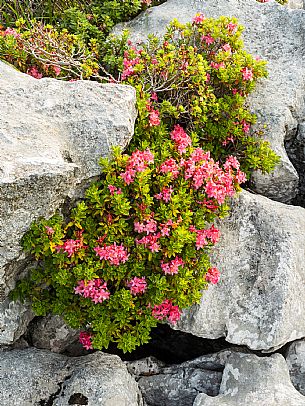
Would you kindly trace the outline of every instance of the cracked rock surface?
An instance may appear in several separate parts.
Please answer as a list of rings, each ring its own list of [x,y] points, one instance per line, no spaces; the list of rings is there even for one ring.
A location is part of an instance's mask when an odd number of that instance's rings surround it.
[[[77,405],[100,406],[142,406],[142,400],[136,381],[128,372],[126,367],[119,357],[98,352],[82,357],[70,358],[43,350],[28,348],[30,349],[6,351],[0,353],[0,406],[47,406],[52,405],[56,406]]]
[[[286,362],[287,362],[291,378],[293,384],[299,392],[305,396],[305,339],[299,340],[294,342],[290,345],[286,355]]]
[[[233,353],[228,359],[223,374],[219,395],[215,397],[211,397],[205,394],[199,394],[196,398],[193,406],[258,406],[305,406],[305,397],[300,394],[293,386],[290,379],[287,365],[284,358],[279,354],[275,354],[270,357],[266,357],[262,358],[252,354]]]
[[[40,217],[50,217],[68,199],[73,199],[79,196],[88,182],[100,173],[98,164],[99,158],[109,156],[113,145],[126,146],[132,137],[136,115],[135,102],[135,90],[129,86],[117,85],[101,85],[95,82],[84,81],[68,82],[52,79],[44,79],[38,80],[19,72],[7,64],[0,61],[0,207],[0,345],[13,343],[24,331],[32,315],[25,306],[10,302],[6,297],[13,287],[17,276],[27,266],[20,245],[20,239],[33,221]]]
[[[177,325],[178,329],[200,337],[215,338],[226,336],[226,340],[233,344],[244,345],[254,350],[272,351],[289,342],[305,336],[305,269],[304,265],[305,251],[305,209],[276,202],[258,195],[243,191],[234,202],[230,216],[219,223],[222,236],[213,253],[213,262],[222,272],[221,279],[217,286],[210,286],[208,290],[203,292],[201,303],[192,307],[189,311],[185,311]]]
[[[270,142],[272,147],[281,158],[281,163],[271,175],[254,174],[254,178],[257,192],[275,200],[287,203],[292,201],[296,194],[299,180],[297,172],[290,161],[284,147],[284,140],[291,137],[295,134],[298,123],[303,122],[305,117],[304,98],[305,76],[305,35],[305,11],[300,9],[293,10],[282,6],[274,1],[266,3],[259,3],[253,0],[169,0],[166,3],[148,10],[132,21],[116,26],[115,33],[119,33],[124,28],[129,28],[133,41],[141,41],[150,33],[162,35],[166,26],[172,19],[176,18],[183,23],[191,21],[196,12],[202,12],[206,17],[235,16],[245,28],[243,36],[246,48],[249,52],[268,61],[269,78],[262,80],[249,100],[251,109],[257,114],[259,122],[268,126],[266,137]]]

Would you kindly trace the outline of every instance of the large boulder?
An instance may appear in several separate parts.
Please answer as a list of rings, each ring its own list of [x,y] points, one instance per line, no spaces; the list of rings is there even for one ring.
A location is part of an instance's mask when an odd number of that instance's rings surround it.
[[[262,81],[249,101],[252,110],[256,113],[261,124],[267,124],[266,138],[270,141],[273,148],[281,157],[281,162],[272,175],[264,175],[257,173],[254,177],[257,191],[275,200],[283,202],[290,202],[297,193],[298,179],[297,172],[291,163],[284,148],[284,141],[295,136],[299,122],[304,121],[305,114],[304,103],[304,95],[305,73],[304,65],[305,55],[304,51],[305,43],[304,37],[305,15],[305,10],[290,10],[273,1],[265,3],[260,3],[255,0],[169,0],[160,6],[149,9],[131,22],[116,27],[115,33],[119,33],[124,28],[130,29],[132,41],[141,41],[150,33],[162,35],[166,26],[172,19],[176,18],[183,23],[191,21],[196,12],[203,12],[207,17],[236,16],[245,27],[244,38],[246,49],[251,53],[259,56],[268,61],[269,78]]]
[[[56,406],[77,405],[100,406],[142,406],[142,399],[136,381],[128,372],[126,367],[118,356],[105,354],[98,352],[82,357],[69,358],[65,356],[42,350],[31,349],[7,351],[0,353],[0,405],[5,406],[21,405],[27,406],[52,405]]]
[[[291,378],[293,384],[299,392],[305,396],[305,339],[293,342],[289,347],[286,356],[286,362],[287,362]]]
[[[177,328],[200,337],[215,338],[226,336],[226,340],[234,344],[245,345],[254,350],[272,351],[286,343],[305,336],[305,269],[304,265],[305,251],[305,209],[276,202],[264,197],[243,191],[238,199],[234,201],[230,216],[219,224],[223,237],[215,249],[212,259],[222,273],[221,280],[217,286],[211,286],[203,293],[201,303],[184,312]]]
[[[90,81],[65,82],[53,79],[44,79],[38,80],[19,72],[7,64],[0,61],[0,149],[1,153],[0,168],[0,344],[10,344],[22,334],[32,315],[23,305],[9,302],[7,298],[9,292],[14,286],[17,275],[26,267],[26,260],[20,246],[20,239],[33,221],[42,216],[50,216],[63,205],[66,200],[77,198],[88,182],[100,173],[98,163],[100,156],[109,156],[113,145],[120,145],[123,149],[132,137],[136,115],[135,102],[135,90],[129,86],[115,85],[103,85]]]
[[[300,394],[293,386],[290,380],[287,365],[284,358],[279,354],[275,354],[270,357],[262,358],[252,354],[247,354],[233,353],[228,359],[223,374],[219,395],[214,398],[202,393],[197,396],[193,406],[242,406],[246,405],[257,406],[305,406],[305,397]]]

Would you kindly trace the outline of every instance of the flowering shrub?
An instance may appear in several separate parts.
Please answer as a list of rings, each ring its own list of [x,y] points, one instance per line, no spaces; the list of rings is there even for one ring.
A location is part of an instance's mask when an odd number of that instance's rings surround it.
[[[181,24],[176,20],[171,23],[163,39],[151,36],[148,43],[141,46],[136,46],[130,43],[125,50],[121,60],[121,80],[135,87],[138,93],[139,122],[132,146],[137,148],[143,144],[143,138],[153,143],[157,132],[162,132],[163,125],[171,126],[178,122],[188,134],[195,133],[201,147],[209,151],[215,159],[224,162],[228,156],[233,155],[239,160],[243,171],[249,175],[253,169],[270,172],[278,160],[276,154],[270,149],[269,144],[260,137],[260,129],[254,134],[249,131],[256,118],[249,111],[245,104],[247,95],[253,90],[258,79],[267,75],[264,61],[258,57],[254,58],[244,50],[241,35],[243,29],[234,18],[222,17],[216,20],[199,14],[193,18],[193,23]],[[115,48],[112,54],[117,56]]]
[[[69,33],[65,30],[59,32],[51,26],[37,23],[30,29],[26,28],[23,21],[17,22],[18,29],[13,29],[9,27],[0,29],[0,54],[2,58],[13,65],[21,71],[27,73],[36,78],[39,79],[45,76],[71,80],[72,79],[83,79],[93,77],[99,74],[99,66],[97,60],[97,51],[93,42],[89,47],[76,36]]]
[[[84,200],[77,205],[66,220],[59,215],[32,225],[23,240],[23,247],[35,257],[37,264],[28,277],[19,283],[13,297],[30,298],[33,308],[38,315],[61,314],[71,327],[82,329],[80,340],[86,349],[103,349],[113,342],[125,352],[149,341],[151,329],[161,322],[175,323],[179,320],[182,310],[199,301],[202,289],[219,281],[221,272],[210,263],[209,252],[221,236],[213,221],[224,216],[228,213],[228,200],[236,194],[254,167],[269,172],[278,160],[267,143],[250,134],[250,127],[256,118],[245,108],[245,97],[253,89],[257,79],[266,75],[265,63],[252,57],[244,51],[240,37],[241,29],[236,20],[223,17],[217,20],[206,18],[198,13],[191,24],[183,25],[174,20],[163,39],[152,37],[147,45],[137,47],[120,39],[110,41],[109,51],[121,41],[121,46],[112,50],[112,55],[121,55],[121,59],[104,58],[116,79],[135,86],[137,91],[139,115],[136,123],[134,139],[126,155],[114,148],[112,160],[101,160],[103,177],[89,187]]]

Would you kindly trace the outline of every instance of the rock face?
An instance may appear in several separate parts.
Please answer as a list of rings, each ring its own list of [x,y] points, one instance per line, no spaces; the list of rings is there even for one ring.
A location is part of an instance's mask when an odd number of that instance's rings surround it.
[[[304,7],[304,1],[302,0],[288,0],[287,4],[286,4],[288,8],[295,9],[303,9]]]
[[[245,26],[244,39],[247,51],[259,56],[268,61],[269,78],[261,82],[257,90],[250,100],[251,109],[258,115],[258,122],[268,124],[266,135],[273,148],[281,156],[281,163],[272,175],[264,176],[258,173],[254,177],[257,191],[275,200],[283,202],[290,202],[297,192],[298,180],[298,174],[289,160],[284,147],[284,140],[294,137],[299,122],[304,121],[305,114],[304,103],[304,95],[305,73],[304,65],[305,55],[303,51],[305,46],[304,34],[305,16],[305,10],[290,10],[275,2],[259,3],[254,0],[169,0],[163,4],[148,10],[130,23],[117,26],[115,33],[119,33],[123,27],[131,31],[131,36],[134,41],[141,40],[146,37],[148,33],[163,34],[166,26],[172,19],[176,18],[183,23],[191,21],[196,12],[203,12],[207,17],[234,16]]]
[[[0,62],[0,150],[2,154],[0,162],[0,303],[0,344],[9,344],[18,338],[24,331],[25,327],[32,316],[25,307],[8,301],[7,294],[14,285],[16,276],[25,266],[25,260],[20,247],[20,239],[31,223],[40,216],[50,216],[61,206],[66,199],[77,197],[88,181],[100,173],[98,165],[99,156],[109,156],[112,145],[120,145],[123,149],[131,139],[136,114],[134,89],[128,86],[116,85],[102,85],[93,82],[83,81],[70,83],[52,79],[44,79],[38,80],[17,71],[5,63]]]
[[[213,396],[218,395],[224,367],[227,359],[234,349],[222,351],[218,353],[202,356],[193,360],[177,365],[168,366],[157,360],[151,357],[136,361],[127,363],[128,370],[135,376],[147,406],[183,406],[192,405],[198,393],[204,393]]]
[[[7,351],[0,354],[0,405],[5,406],[21,405],[26,406],[52,405],[56,406],[77,405],[100,406],[142,406],[142,400],[137,384],[128,372],[126,367],[117,356],[103,354],[98,352],[85,357],[71,358],[41,350],[33,349]]]
[[[305,209],[272,201],[264,197],[244,191],[234,203],[230,217],[221,222],[222,239],[214,251],[214,262],[222,272],[221,280],[217,286],[211,286],[203,295],[200,305],[196,305],[184,313],[177,328],[200,337],[215,338],[226,336],[226,340],[234,344],[245,345],[252,349],[268,351],[282,346],[286,343],[305,336],[305,270],[304,266],[305,250]]]
[[[224,370],[219,395],[213,398],[203,394],[199,394],[196,399],[193,406],[235,406],[239,405],[264,406],[305,406],[305,397],[298,393],[291,383],[287,366],[283,357],[279,354],[275,354],[268,358],[260,358],[254,355],[234,353],[229,357]]]
[[[291,344],[287,352],[286,359],[288,366],[292,382],[295,387],[299,392],[305,396],[305,340],[300,340]]]

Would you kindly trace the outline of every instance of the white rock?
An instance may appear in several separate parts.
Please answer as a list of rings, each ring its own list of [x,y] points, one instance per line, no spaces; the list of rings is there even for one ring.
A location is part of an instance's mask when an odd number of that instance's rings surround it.
[[[215,397],[211,397],[205,394],[199,394],[196,398],[193,406],[278,406],[305,406],[305,397],[298,393],[291,383],[287,366],[283,357],[279,354],[275,354],[268,358],[263,358],[250,354],[233,353],[229,358],[226,364],[223,375],[219,395]]]
[[[286,355],[286,362],[287,362],[291,378],[293,384],[299,392],[305,396],[305,339],[294,342],[290,345]]]
[[[222,273],[221,280],[217,286],[210,286],[208,290],[203,292],[201,303],[185,312],[176,328],[200,337],[215,338],[226,336],[226,340],[234,344],[245,345],[254,350],[270,351],[282,346],[286,343],[305,336],[305,270],[304,266],[305,250],[305,209],[272,201],[264,197],[243,191],[239,199],[234,202],[230,217],[222,221],[220,226],[222,237],[213,254],[214,262]]]

